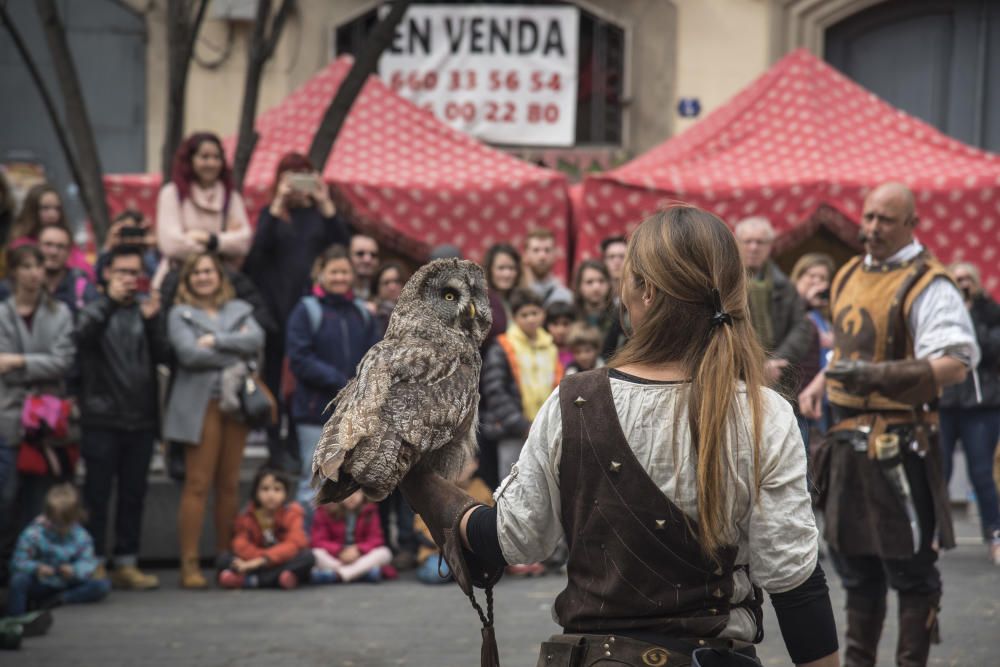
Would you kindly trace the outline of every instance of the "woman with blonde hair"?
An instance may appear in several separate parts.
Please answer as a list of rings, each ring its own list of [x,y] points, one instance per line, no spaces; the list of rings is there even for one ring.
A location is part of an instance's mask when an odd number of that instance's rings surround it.
[[[237,513],[239,472],[249,427],[237,418],[220,410],[223,369],[242,361],[255,360],[263,349],[264,333],[254,317],[252,305],[237,298],[220,260],[215,254],[197,253],[188,257],[182,265],[175,304],[168,314],[168,336],[177,358],[177,369],[166,408],[163,429],[166,441],[185,443],[185,477],[178,517],[181,563],[181,586],[185,588],[204,588],[208,585],[199,568],[198,544],[209,490],[214,489],[216,550],[219,554],[230,547],[233,521]]]
[[[792,408],[777,393],[765,387],[763,354],[749,317],[746,281],[734,236],[719,218],[693,207],[675,207],[642,222],[630,239],[624,268],[622,301],[631,318],[632,335],[608,367],[566,377],[539,412],[515,468],[496,494],[496,509],[483,507],[435,474],[418,469],[402,482],[404,493],[432,530],[461,585],[490,585],[504,564],[543,560],[564,536],[569,548],[567,588],[555,600],[554,612],[565,633],[543,643],[541,665],[589,664],[602,657],[622,665],[662,664],[690,665],[696,649],[716,650],[714,664],[756,664],[753,645],[762,638],[761,588],[769,592],[792,661],[799,665],[838,665],[837,636],[823,571],[817,561],[817,535],[806,485],[806,459]]]

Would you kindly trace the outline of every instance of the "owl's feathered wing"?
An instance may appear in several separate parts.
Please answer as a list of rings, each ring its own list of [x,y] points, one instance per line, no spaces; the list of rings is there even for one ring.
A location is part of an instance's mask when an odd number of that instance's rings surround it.
[[[423,458],[443,475],[454,475],[468,457],[474,453],[480,363],[472,363],[424,339],[405,337],[382,341],[369,350],[359,365],[357,374],[336,397],[336,409],[324,428],[313,458],[313,486],[318,488],[316,503],[339,501],[360,488],[372,499],[378,500],[389,494],[413,465]]]

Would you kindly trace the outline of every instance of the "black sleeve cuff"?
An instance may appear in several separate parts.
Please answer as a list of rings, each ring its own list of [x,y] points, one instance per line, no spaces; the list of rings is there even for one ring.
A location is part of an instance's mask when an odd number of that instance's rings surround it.
[[[504,568],[508,564],[504,557],[500,546],[497,529],[497,511],[495,507],[480,506],[473,511],[466,525],[466,536],[475,558],[492,568]]]
[[[771,601],[775,611],[787,651],[793,663],[800,664],[816,660],[837,651],[839,647],[836,627],[824,571],[818,562],[813,574],[799,586],[787,592],[771,595]]]

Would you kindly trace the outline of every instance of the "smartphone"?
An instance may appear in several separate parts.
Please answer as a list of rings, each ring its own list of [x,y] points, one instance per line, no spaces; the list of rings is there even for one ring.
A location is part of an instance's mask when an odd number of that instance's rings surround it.
[[[142,227],[131,226],[121,228],[120,234],[123,241],[140,242],[145,238],[146,232]]]
[[[150,291],[151,287],[151,281],[148,275],[142,275],[137,278],[136,287],[136,295],[148,295]]]
[[[314,191],[316,187],[316,176],[312,173],[293,172],[288,174],[288,180],[289,186],[293,189],[301,192],[310,193]]]

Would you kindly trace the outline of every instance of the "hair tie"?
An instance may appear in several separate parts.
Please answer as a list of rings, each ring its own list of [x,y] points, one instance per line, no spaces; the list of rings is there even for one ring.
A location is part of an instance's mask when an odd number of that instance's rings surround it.
[[[710,318],[711,325],[713,329],[719,326],[733,324],[733,320],[731,315],[723,310],[722,305],[721,294],[718,288],[712,287],[711,294],[712,301],[711,305],[714,309],[714,313]]]

